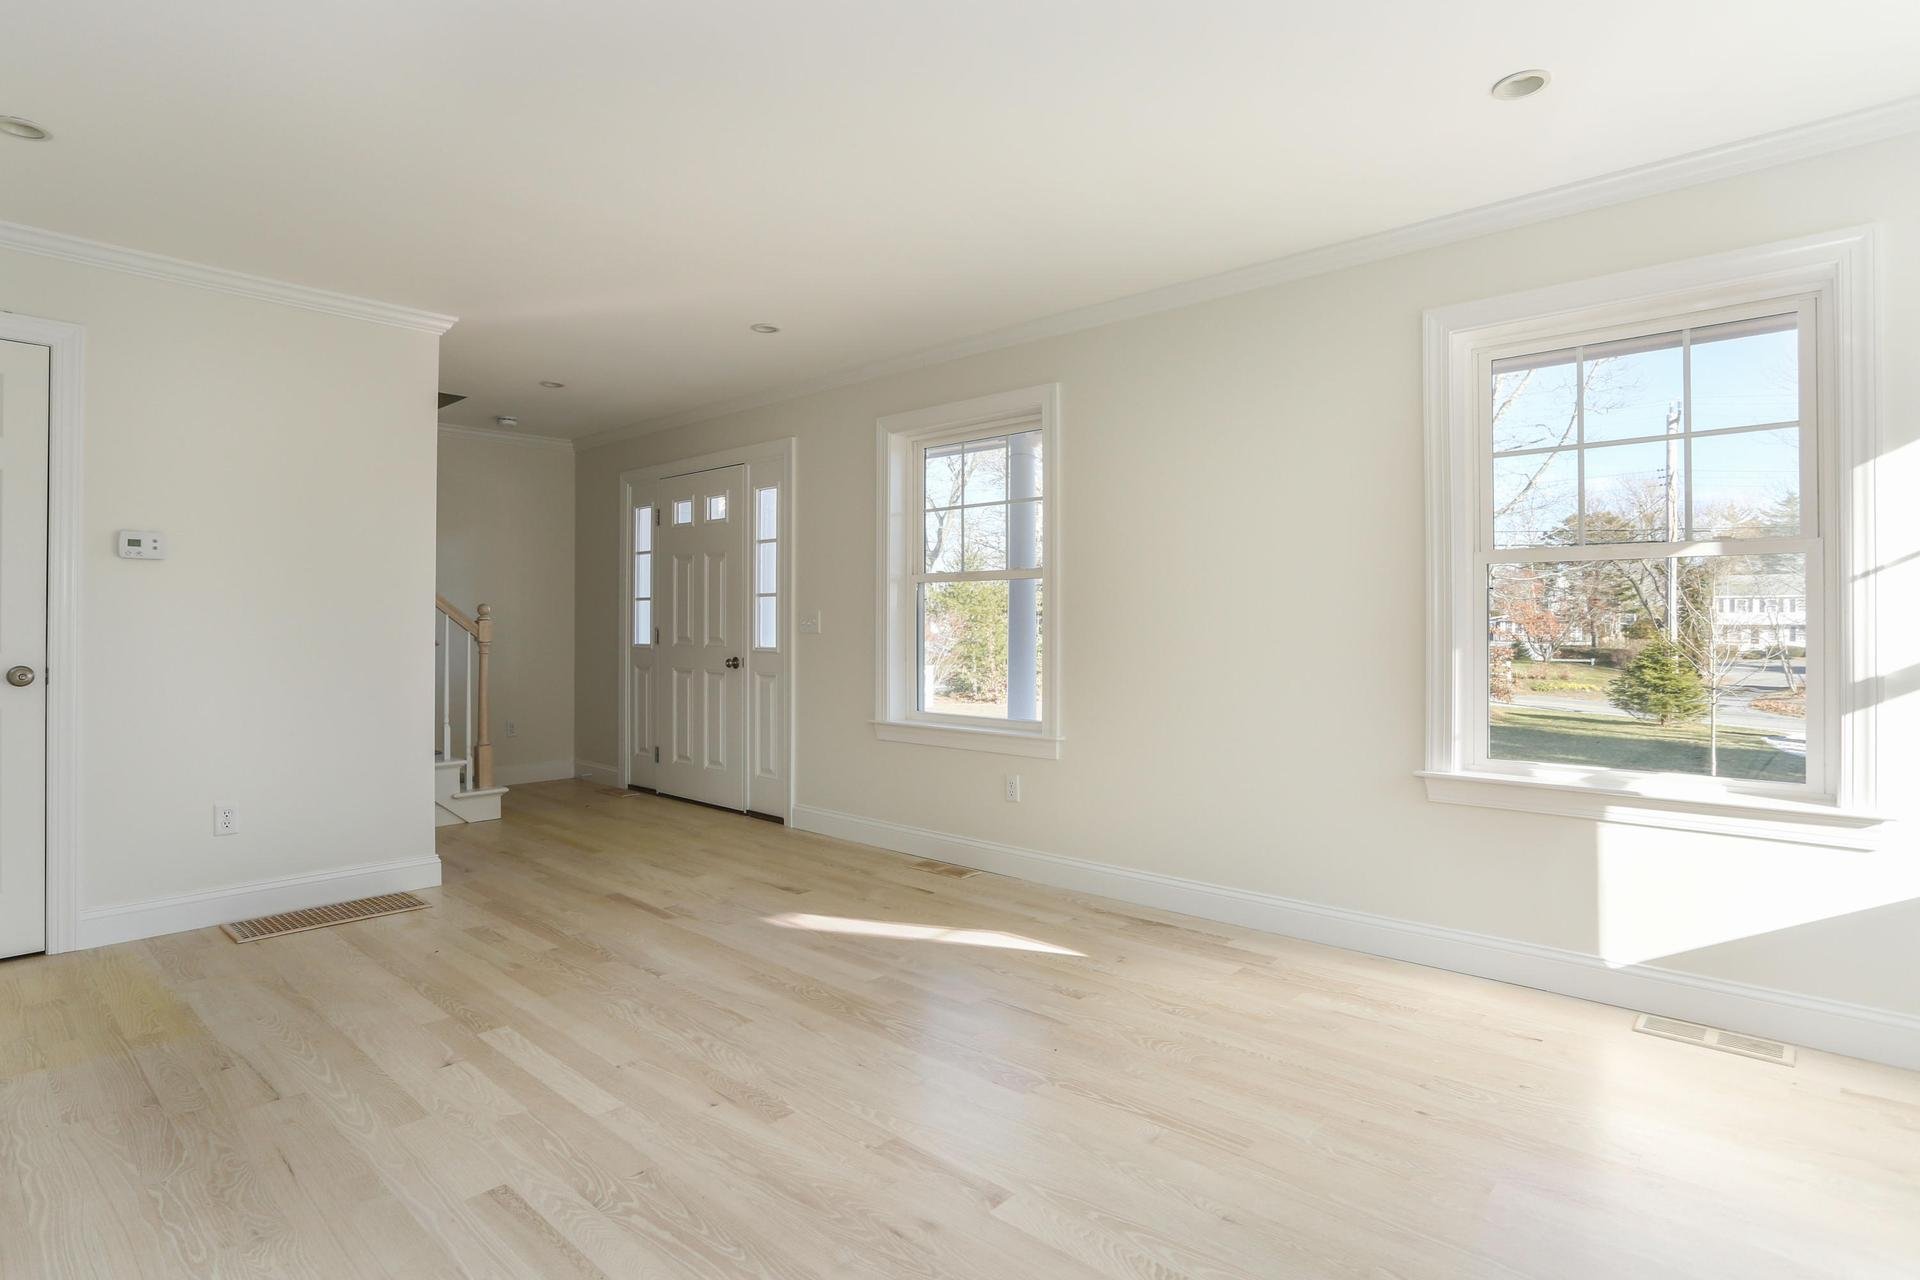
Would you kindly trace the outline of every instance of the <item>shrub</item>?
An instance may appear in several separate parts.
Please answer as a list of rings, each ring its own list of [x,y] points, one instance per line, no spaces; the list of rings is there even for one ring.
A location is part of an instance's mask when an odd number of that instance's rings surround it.
[[[1489,646],[1489,696],[1494,702],[1511,703],[1515,696],[1515,687],[1513,667],[1516,646],[1496,644]]]
[[[1701,719],[1708,707],[1708,691],[1698,672],[1687,662],[1675,644],[1663,634],[1656,634],[1621,674],[1608,685],[1608,701],[1633,715],[1667,725]]]

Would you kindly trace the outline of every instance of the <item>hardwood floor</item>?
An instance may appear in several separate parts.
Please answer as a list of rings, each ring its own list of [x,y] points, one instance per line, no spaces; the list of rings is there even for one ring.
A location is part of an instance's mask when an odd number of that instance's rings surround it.
[[[447,881],[429,910],[237,947],[216,930],[0,966],[0,1276],[13,1277],[852,1277],[1608,1277],[1914,1276],[1920,1273],[1920,1076],[1805,1050],[1792,1070],[1633,1034],[1626,1012],[883,854],[668,800],[557,782],[514,789],[504,822],[441,829]]]

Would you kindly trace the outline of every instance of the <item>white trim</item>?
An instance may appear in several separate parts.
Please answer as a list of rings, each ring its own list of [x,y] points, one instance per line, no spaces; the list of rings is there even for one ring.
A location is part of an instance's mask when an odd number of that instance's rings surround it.
[[[1062,739],[1016,730],[919,722],[876,720],[870,723],[878,740],[1057,760],[1061,754]]]
[[[720,450],[668,462],[648,465],[623,471],[620,475],[621,482],[644,482],[759,461],[791,460],[795,450],[796,437],[787,436],[759,443]]]
[[[354,319],[441,334],[457,323],[457,317],[275,280],[134,249],[117,246],[16,223],[0,222],[0,248],[23,252]]]
[[[792,824],[795,829],[1248,928],[1634,1010],[1656,1013],[1912,1069],[1920,1069],[1920,1017],[1642,964],[1616,966],[1596,955],[1357,911],[953,835],[805,805],[796,807]]]
[[[598,762],[581,759],[576,759],[574,763],[574,777],[611,787],[623,787],[622,771],[612,766]]]
[[[435,856],[328,870],[124,904],[86,908],[80,919],[78,950],[213,926],[247,918],[308,908],[383,894],[437,887],[441,882],[441,861]]]
[[[493,429],[462,426],[439,422],[438,429],[440,436],[483,442],[538,448],[555,449],[570,453],[574,451],[574,443],[570,439],[532,435],[527,433]]]
[[[747,466],[745,533],[753,533],[754,467],[777,469],[779,486],[776,615],[778,629],[777,648],[766,651],[747,644],[742,655],[777,655],[784,664],[786,678],[777,721],[785,727],[786,780],[777,810],[758,807],[753,772],[752,714],[747,712],[747,810],[789,819],[796,802],[798,738],[795,714],[800,664],[795,639],[797,564],[797,438],[789,436],[623,471],[619,475],[618,533],[621,593],[617,630],[620,708],[618,715],[618,768],[585,761],[575,762],[584,769],[611,771],[610,786],[631,787],[632,629],[633,607],[631,514],[637,488],[667,478],[736,465]],[[753,576],[751,570],[742,574],[749,634],[754,622]],[[581,776],[601,780],[598,773],[583,772]]]
[[[45,896],[45,950],[50,955],[78,948],[82,846],[81,771],[82,680],[81,646],[83,479],[85,399],[85,328],[78,325],[0,311],[0,339],[49,347],[49,474],[47,577]]]
[[[562,759],[509,765],[496,765],[494,772],[497,789],[534,783],[569,779],[575,777],[576,762],[570,759]]]
[[[1874,230],[1862,227],[1430,310],[1423,317],[1427,468],[1427,739],[1424,775],[1431,799],[1814,843],[1876,848],[1880,839],[1863,831],[1875,818],[1874,733],[1878,683],[1873,646],[1873,548],[1875,467],[1879,452],[1875,363]],[[1491,348],[1557,325],[1585,331],[1659,315],[1681,317],[1797,295],[1816,298],[1819,486],[1810,509],[1818,514],[1824,557],[1809,560],[1809,587],[1824,582],[1825,656],[1819,669],[1829,709],[1809,729],[1809,741],[1829,745],[1819,774],[1796,790],[1802,805],[1769,809],[1756,786],[1727,783],[1689,813],[1679,785],[1657,788],[1673,795],[1649,796],[1645,775],[1623,775],[1623,786],[1592,778],[1586,801],[1569,798],[1579,787],[1505,785],[1475,759],[1478,708],[1484,697],[1484,633],[1476,611],[1465,607],[1476,560],[1480,451],[1475,364]],[[1566,782],[1562,772],[1541,768],[1536,783]]]
[[[1883,815],[1843,810],[1827,805],[1723,794],[1705,798],[1605,790],[1587,785],[1498,773],[1421,771],[1428,798],[1435,802],[1550,814],[1623,824],[1678,829],[1837,848],[1876,849],[1887,843],[1880,826],[1889,820]]]
[[[1920,95],[1864,110],[1718,146],[1273,259],[1266,262],[1061,313],[877,361],[867,362],[767,391],[716,402],[620,428],[580,437],[577,447],[586,449],[784,402],[825,391],[1009,347],[1253,291],[1531,224],[1662,194],[1920,130]]]
[[[1046,383],[888,415],[876,419],[876,489],[875,714],[871,722],[877,739],[1043,758],[1058,758],[1064,741],[1061,600],[1063,527],[1062,394],[1060,383]],[[917,448],[967,439],[1036,423],[1041,435],[1045,544],[1039,573],[981,574],[979,578],[1037,577],[1046,602],[1041,618],[1042,704],[1040,722],[968,724],[919,711],[911,636],[916,629],[916,572],[910,565],[920,544],[920,477],[913,473]]]

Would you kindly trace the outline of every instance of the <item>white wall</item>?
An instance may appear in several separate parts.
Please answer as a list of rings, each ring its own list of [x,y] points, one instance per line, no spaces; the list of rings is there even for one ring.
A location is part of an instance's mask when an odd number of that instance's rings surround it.
[[[14,251],[0,251],[0,308],[86,326],[82,629],[82,921],[103,909],[372,864],[413,863],[415,883],[435,883],[429,741],[437,336]],[[156,528],[171,537],[167,561],[120,561],[112,550],[116,528]],[[89,942],[186,919],[163,911],[81,928]],[[211,811],[216,800],[239,805],[241,833],[215,839]]]
[[[1883,227],[1884,405],[1884,762],[1891,802],[1904,804],[1920,771],[1919,558],[1920,350],[1920,139],[1906,138],[1157,315],[993,352],[581,453],[579,460],[579,754],[587,761],[616,761],[614,502],[621,469],[782,435],[799,437],[797,608],[823,612],[824,634],[799,637],[797,776],[802,805],[1455,930],[1905,1013],[1920,1014],[1920,853],[1911,823],[1881,852],[1857,853],[1434,804],[1422,792],[1423,488],[1420,317],[1425,308],[1874,221]],[[1066,503],[1058,517],[1067,573],[1062,592],[1066,743],[1062,760],[1046,762],[876,741],[872,734],[875,416],[1056,379],[1063,384]],[[1002,774],[1024,774],[1024,803],[1001,800]]]
[[[495,623],[491,675],[493,693],[491,723],[497,781],[506,785],[573,776],[574,701],[574,460],[570,450],[548,444],[507,441],[443,430],[439,439],[438,506],[438,585],[440,593],[470,613],[482,602],[492,606]]]

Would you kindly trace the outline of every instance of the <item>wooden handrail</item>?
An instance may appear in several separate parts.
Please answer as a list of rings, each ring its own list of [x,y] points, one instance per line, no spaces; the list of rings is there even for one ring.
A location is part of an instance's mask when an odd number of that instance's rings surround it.
[[[436,594],[436,608],[458,626],[477,637],[477,620],[468,615],[444,596]],[[482,611],[488,607],[483,605]]]
[[[473,637],[474,644],[472,724],[468,727],[472,738],[470,787],[483,790],[494,786],[493,748],[490,736],[490,655],[493,629],[492,608],[483,602],[471,617],[442,595],[436,594],[436,608],[447,619]],[[441,660],[450,664],[452,654],[445,654]]]

